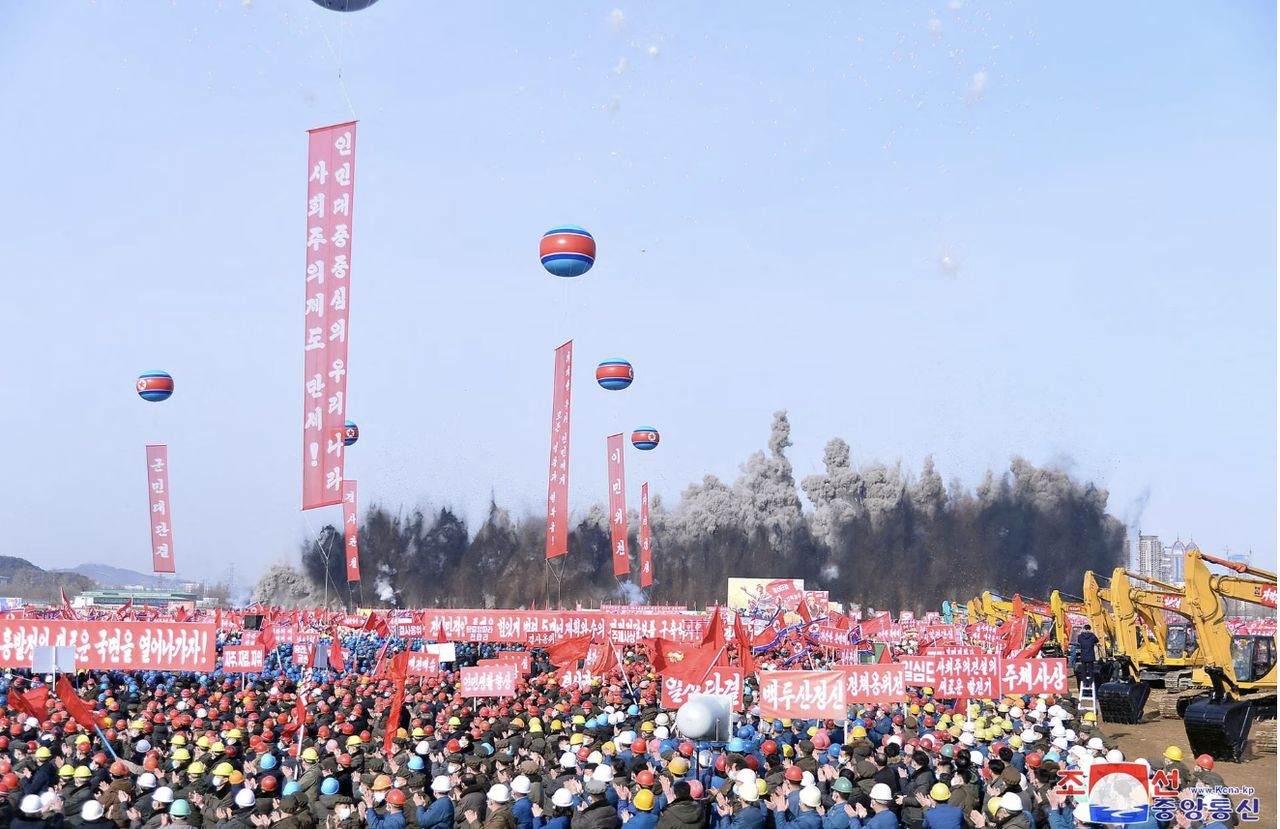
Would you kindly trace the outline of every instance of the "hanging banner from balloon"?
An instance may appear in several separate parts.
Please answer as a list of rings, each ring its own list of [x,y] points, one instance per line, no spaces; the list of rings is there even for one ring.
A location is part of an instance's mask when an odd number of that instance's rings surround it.
[[[568,479],[572,362],[572,339],[557,348],[555,354],[550,460],[548,480],[546,558],[550,559],[567,554],[569,532]]]
[[[146,452],[149,504],[149,516],[151,527],[151,542],[154,573],[175,573],[172,523],[170,505],[167,445],[147,445]]]
[[[629,562],[625,488],[623,441],[623,434],[608,435],[607,442],[609,495],[608,499],[615,578],[629,575]]]
[[[349,299],[356,121],[308,131],[308,168],[304,350],[303,510],[338,504],[342,499],[343,457],[346,417]]]
[[[649,518],[649,507],[648,482],[642,484],[641,493],[639,546],[640,550],[640,574],[639,585],[642,589],[650,587],[652,583],[651,542]]]
[[[361,578],[359,565],[358,536],[357,483],[353,480],[343,480],[343,505],[345,566],[348,583],[359,582]]]

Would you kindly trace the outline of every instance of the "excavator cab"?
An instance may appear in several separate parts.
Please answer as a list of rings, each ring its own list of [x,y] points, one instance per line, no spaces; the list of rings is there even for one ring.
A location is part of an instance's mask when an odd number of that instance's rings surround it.
[[[1257,681],[1270,672],[1276,663],[1276,643],[1274,637],[1261,635],[1247,635],[1239,634],[1233,636],[1231,646],[1231,656],[1235,675],[1238,681],[1249,682]]]
[[[1178,659],[1189,659],[1196,650],[1197,644],[1193,627],[1186,625],[1170,625],[1167,631],[1166,638],[1166,653],[1169,658]]]

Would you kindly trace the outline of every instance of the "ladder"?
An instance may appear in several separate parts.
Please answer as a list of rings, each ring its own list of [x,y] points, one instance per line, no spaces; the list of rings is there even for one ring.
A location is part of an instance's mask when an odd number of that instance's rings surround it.
[[[1096,690],[1095,684],[1092,677],[1086,675],[1081,678],[1079,685],[1078,708],[1081,717],[1085,711],[1091,711],[1097,718],[1098,712]]]

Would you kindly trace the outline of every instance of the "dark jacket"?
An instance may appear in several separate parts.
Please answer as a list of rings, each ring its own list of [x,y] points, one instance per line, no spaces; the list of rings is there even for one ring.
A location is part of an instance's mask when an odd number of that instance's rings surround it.
[[[707,811],[702,803],[688,798],[678,799],[670,803],[663,812],[657,824],[657,829],[704,829],[707,825]],[[575,824],[574,829],[580,829]]]
[[[1091,663],[1096,661],[1096,648],[1099,643],[1097,636],[1091,631],[1087,630],[1082,632],[1077,636],[1078,657],[1078,661],[1085,663]]]
[[[586,809],[574,813],[571,822],[571,829],[620,829],[622,823],[615,807],[613,807],[605,797],[600,796],[593,799]]]

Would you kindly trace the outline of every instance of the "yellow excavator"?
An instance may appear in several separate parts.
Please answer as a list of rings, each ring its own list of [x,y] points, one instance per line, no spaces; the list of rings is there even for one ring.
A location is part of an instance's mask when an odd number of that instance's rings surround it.
[[[1192,546],[1185,551],[1183,607],[1195,625],[1202,662],[1192,675],[1196,684],[1211,686],[1213,690],[1179,702],[1190,746],[1195,754],[1207,753],[1216,758],[1240,760],[1254,718],[1276,717],[1276,639],[1275,635],[1232,634],[1227,627],[1224,600],[1234,599],[1275,609],[1278,582],[1274,573],[1211,556]],[[1206,561],[1234,571],[1226,574],[1210,573]]]
[[[1061,642],[1061,635],[1054,630],[1055,620],[1049,604],[1036,599],[1030,599],[1017,595],[1011,600],[985,590],[977,600],[982,617],[992,624],[999,625],[1014,617],[1019,606],[1029,622],[1023,646],[1036,640],[1048,631],[1049,635],[1041,649],[1041,653],[1047,656],[1064,656],[1066,651]]]
[[[1136,587],[1129,577],[1144,578],[1117,567],[1113,572],[1110,587],[1110,596],[1117,627],[1125,647],[1122,651],[1132,657],[1139,670],[1139,679],[1153,685],[1176,689],[1189,688],[1193,680],[1193,669],[1200,661],[1193,628],[1188,624],[1170,624],[1163,614],[1171,612],[1190,620],[1190,616],[1182,610],[1182,595],[1178,588],[1162,583],[1157,583],[1168,590],[1157,591]]]
[[[1094,633],[1098,637],[1100,652],[1096,655],[1099,661],[1108,660],[1116,651],[1116,636],[1111,616],[1107,612],[1103,601],[1109,601],[1109,597],[1104,599],[1105,590],[1098,583],[1096,574],[1091,571],[1085,571],[1083,586],[1084,611]]]

